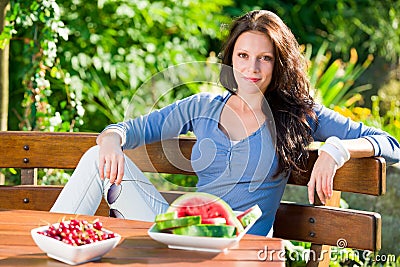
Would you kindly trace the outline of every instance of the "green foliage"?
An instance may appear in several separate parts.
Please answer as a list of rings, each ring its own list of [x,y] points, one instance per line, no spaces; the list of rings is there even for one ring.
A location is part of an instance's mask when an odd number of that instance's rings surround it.
[[[318,47],[325,41],[329,41],[329,49],[334,53],[336,57],[347,59],[348,52],[351,48],[356,47],[362,59],[366,59],[370,53],[376,56],[383,56],[388,62],[397,63],[400,57],[400,1],[386,0],[377,1],[373,0],[277,0],[273,1],[257,0],[235,0],[235,5],[226,8],[227,15],[238,16],[253,9],[267,9],[273,11],[279,15],[292,30],[295,35],[302,44],[308,43]]]
[[[372,118],[368,118],[365,122],[366,124],[374,126],[388,132],[394,136],[398,140],[400,140],[400,102],[392,99],[390,109],[383,114],[380,111],[380,98],[377,96],[373,96],[372,99],[372,113],[371,111]]]
[[[73,171],[69,170],[61,170],[49,169],[45,168],[38,171],[41,172],[37,175],[39,176],[38,180],[38,184],[43,185],[62,185],[66,184],[70,177]]]
[[[124,112],[135,94],[135,115],[143,114],[145,109],[157,103],[162,106],[175,100],[192,94],[197,89],[192,86],[177,88],[160,101],[159,97],[164,94],[165,88],[160,87],[157,91],[138,90],[142,84],[154,74],[170,66],[184,62],[205,61],[211,49],[211,44],[221,36],[220,26],[227,20],[221,13],[222,6],[230,4],[230,0],[222,0],[218,4],[207,1],[98,1],[87,2],[76,0],[59,2],[60,8],[54,0],[36,1],[25,1],[11,0],[11,8],[7,17],[10,27],[3,31],[0,41],[11,41],[10,52],[10,103],[9,130],[81,131],[101,131],[108,123],[120,121],[124,118]],[[54,183],[48,170],[39,173],[39,183],[50,184]],[[63,177],[58,183],[66,182]]]
[[[5,179],[5,185],[17,185],[21,184],[21,173],[20,169],[8,168],[0,168],[0,173],[2,173],[8,179]]]
[[[400,57],[400,1],[386,0],[377,1],[371,0],[338,0],[335,6],[337,13],[328,12],[328,10],[321,14],[322,21],[326,28],[327,34],[327,38],[334,43],[335,50],[344,53],[352,47],[356,47],[363,52],[364,57],[370,53],[384,57],[388,62],[397,63]]]
[[[306,46],[305,53],[306,59],[309,61],[308,74],[310,78],[311,87],[315,94],[314,98],[318,101],[329,107],[336,105],[341,106],[346,105],[346,102],[356,94],[371,88],[370,84],[354,87],[354,84],[357,79],[368,67],[372,61],[372,56],[368,57],[361,65],[357,64],[358,60],[356,49],[351,49],[350,54],[350,58],[348,62],[343,62],[343,60],[339,59],[332,61],[331,54],[327,49],[328,47],[328,43],[324,42],[314,57],[312,57],[312,47],[310,44]]]
[[[155,187],[160,191],[196,191],[197,176],[190,175],[172,174],[156,173],[158,174],[152,173],[147,173],[146,175]]]
[[[111,122],[121,121],[124,117],[124,112],[133,95],[137,95],[140,102],[136,103],[138,114],[146,106],[154,105],[159,96],[156,92],[138,92],[138,87],[152,75],[170,66],[184,62],[205,60],[211,48],[211,44],[221,36],[220,25],[227,20],[221,13],[222,6],[230,4],[230,0],[222,0],[218,4],[207,1],[111,1],[87,2],[76,0],[59,2],[60,8],[54,0],[28,1],[11,0],[11,8],[6,20],[10,23],[0,35],[0,43],[5,44],[11,39],[10,56],[10,106],[9,130],[75,131],[80,130],[99,131]],[[187,93],[181,87],[180,92],[174,92],[166,101],[170,103],[178,96],[191,94],[190,87]]]
[[[309,254],[310,256],[309,250],[310,252],[311,243],[307,242],[289,241],[284,241],[285,243],[285,248],[286,266],[289,267],[300,267],[304,266],[305,267],[308,260]]]
[[[84,102],[86,126],[82,129],[94,131],[99,131],[109,123],[123,120],[125,111],[134,95],[136,101],[137,115],[147,107],[152,106],[158,101],[158,97],[163,93],[163,88],[158,88],[159,92],[139,90],[141,84],[153,75],[171,66],[185,62],[203,61],[207,58],[212,40],[219,38],[220,32],[220,25],[227,19],[220,14],[223,6],[230,4],[230,0],[225,0],[217,2],[188,0],[184,1],[91,1],[74,1],[62,1],[63,19],[71,33],[69,42],[63,42],[60,51],[62,58],[61,64],[71,75],[71,85],[80,101]],[[174,101],[178,93],[174,92],[168,102]],[[193,93],[189,91],[185,95]]]
[[[383,130],[387,132],[393,136],[398,140],[400,140],[400,102],[395,100],[391,101],[391,105],[389,109],[382,112],[381,107],[380,96],[372,96],[372,109],[360,107],[356,106],[356,102],[351,105],[347,107],[341,107],[335,106],[334,110],[349,118],[356,121],[360,121],[366,124],[366,125],[375,127]]]
[[[15,130],[69,131],[74,129],[78,115],[70,95],[65,91],[67,87],[63,80],[63,72],[57,60],[57,44],[61,38],[68,39],[68,32],[60,18],[59,8],[55,0],[31,1],[10,1],[11,7],[6,17],[8,23],[7,30],[3,31],[0,37],[3,46],[11,40],[10,57],[10,101],[11,114],[17,114],[9,117],[9,130]],[[53,94],[54,90],[51,85],[62,83],[64,90],[59,94]]]

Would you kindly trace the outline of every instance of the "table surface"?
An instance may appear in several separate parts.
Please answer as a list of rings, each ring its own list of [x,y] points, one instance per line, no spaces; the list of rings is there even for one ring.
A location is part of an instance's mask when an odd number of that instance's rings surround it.
[[[225,252],[217,253],[171,249],[167,246],[150,238],[147,232],[153,223],[96,216],[89,216],[79,215],[78,218],[92,220],[99,218],[103,223],[103,227],[122,235],[120,243],[112,250],[102,257],[99,261],[86,263],[78,266],[140,266],[144,265],[169,266],[222,266],[257,266],[261,265],[274,267],[285,266],[283,240],[251,235],[245,235],[238,245]],[[30,234],[30,230],[37,227],[60,221],[64,217],[68,219],[76,217],[76,215],[66,215],[41,211],[19,210],[0,210],[0,266],[69,266],[63,263],[50,258],[36,246]]]

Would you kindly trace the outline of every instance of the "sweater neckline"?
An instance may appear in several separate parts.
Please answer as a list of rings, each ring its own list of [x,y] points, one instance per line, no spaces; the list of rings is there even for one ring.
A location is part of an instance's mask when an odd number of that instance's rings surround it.
[[[254,136],[258,135],[265,127],[267,122],[267,119],[262,123],[258,129],[250,134],[244,138],[240,140],[233,140],[228,137],[219,127],[220,118],[221,118],[222,111],[228,100],[232,95],[232,94],[233,93],[229,92],[224,96],[220,109],[218,111],[215,129],[221,135],[222,135],[224,139],[228,141],[229,145],[232,147],[236,146],[250,139]]]

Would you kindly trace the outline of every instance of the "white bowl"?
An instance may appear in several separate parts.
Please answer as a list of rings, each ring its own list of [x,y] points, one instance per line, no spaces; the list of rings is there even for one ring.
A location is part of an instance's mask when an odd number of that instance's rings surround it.
[[[74,246],[67,244],[63,242],[47,236],[37,233],[46,230],[50,226],[43,226],[31,230],[31,235],[34,241],[40,249],[46,253],[49,257],[71,265],[81,264],[86,262],[99,260],[101,257],[112,249],[120,242],[121,236],[116,233],[114,238],[113,238],[79,246]],[[102,231],[111,232],[103,228]],[[57,226],[59,224],[53,224]]]
[[[246,227],[238,236],[230,238],[214,237],[193,236],[179,235],[170,233],[166,233],[158,231],[154,223],[148,231],[148,235],[153,239],[161,243],[167,244],[169,248],[174,249],[190,250],[199,251],[218,253],[223,252],[227,252],[227,250],[237,245],[250,228],[254,225],[255,221],[254,221]],[[240,212],[233,211],[237,214],[240,214]]]

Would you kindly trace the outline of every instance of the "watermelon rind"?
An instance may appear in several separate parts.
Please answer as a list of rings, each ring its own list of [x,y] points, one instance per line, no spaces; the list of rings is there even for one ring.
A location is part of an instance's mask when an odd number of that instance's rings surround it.
[[[236,236],[236,227],[228,225],[215,225],[202,224],[198,225],[191,225],[189,226],[176,228],[172,230],[172,234],[191,236],[217,237],[226,238],[232,238]]]
[[[256,221],[261,217],[262,213],[262,212],[258,205],[256,204],[242,213],[237,216],[238,220],[240,221],[244,228]]]
[[[172,211],[174,212],[169,212],[165,213],[157,214],[155,218],[155,222],[165,221],[168,220],[177,219],[178,217],[178,215],[176,211]]]
[[[167,220],[156,222],[156,228],[160,231],[169,230],[174,228],[187,226],[192,225],[200,224],[201,222],[201,216],[186,216],[188,217],[176,218],[178,219]]]
[[[221,217],[209,218],[203,218],[202,216],[201,224],[205,224],[220,225],[225,225],[226,223],[226,219]]]

